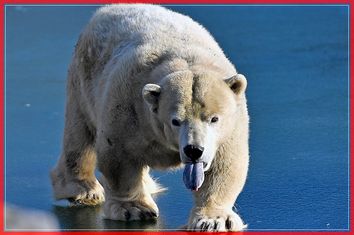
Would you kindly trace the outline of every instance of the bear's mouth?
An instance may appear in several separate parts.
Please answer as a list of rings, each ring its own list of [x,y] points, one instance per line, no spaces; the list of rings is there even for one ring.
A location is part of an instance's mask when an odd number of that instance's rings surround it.
[[[195,162],[193,163],[187,163],[185,164],[185,168],[183,174],[183,180],[187,189],[189,189],[193,191],[198,191],[198,190],[201,186],[204,180],[204,169],[207,165],[206,163],[202,162]]]

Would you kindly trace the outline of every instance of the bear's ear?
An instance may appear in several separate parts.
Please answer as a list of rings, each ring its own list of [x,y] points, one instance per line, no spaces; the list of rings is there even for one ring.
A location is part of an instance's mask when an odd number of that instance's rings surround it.
[[[240,74],[238,74],[224,80],[226,83],[235,94],[238,95],[242,94],[245,92],[247,85],[247,81],[244,75]]]
[[[142,92],[143,97],[145,101],[149,107],[151,111],[156,113],[157,112],[158,100],[159,97],[161,92],[161,88],[159,85],[155,84],[146,84],[143,89]]]

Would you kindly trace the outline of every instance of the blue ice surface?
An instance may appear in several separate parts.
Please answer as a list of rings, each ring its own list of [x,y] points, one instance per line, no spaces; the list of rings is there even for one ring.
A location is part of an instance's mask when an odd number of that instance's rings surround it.
[[[250,117],[250,167],[247,183],[235,206],[251,230],[345,230],[349,228],[349,201],[348,102],[348,6],[180,6],[174,5],[167,8],[189,15],[208,29],[240,72],[248,78],[247,94]],[[183,185],[181,171],[171,172],[154,172],[155,177],[170,190],[156,198],[162,215],[156,223],[137,222],[125,223],[101,219],[100,207],[71,208],[53,201],[49,177],[49,171],[55,164],[60,153],[64,116],[66,73],[78,35],[98,6],[6,6],[6,13],[6,164],[5,195],[7,201],[18,205],[52,212],[58,217],[62,229],[175,229],[186,223],[193,201],[191,194]]]

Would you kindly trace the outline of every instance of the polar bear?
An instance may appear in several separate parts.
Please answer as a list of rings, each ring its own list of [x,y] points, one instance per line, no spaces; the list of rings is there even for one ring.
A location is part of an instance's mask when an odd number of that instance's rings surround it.
[[[62,154],[56,166],[51,173],[52,183],[56,199],[67,199],[75,203],[87,205],[96,205],[104,202],[103,209],[106,218],[114,220],[146,220],[158,218],[159,210],[151,195],[162,190],[149,175],[149,169],[169,169],[184,166],[183,179],[185,185],[195,197],[195,203],[185,229],[197,231],[239,231],[245,228],[243,221],[233,210],[233,206],[245,183],[249,161],[248,138],[249,119],[245,94],[247,83],[246,78],[235,69],[208,31],[190,18],[159,6],[142,4],[105,6],[97,10],[88,25],[80,35],[68,73],[66,112]],[[94,173],[96,165],[103,175],[99,183]]]

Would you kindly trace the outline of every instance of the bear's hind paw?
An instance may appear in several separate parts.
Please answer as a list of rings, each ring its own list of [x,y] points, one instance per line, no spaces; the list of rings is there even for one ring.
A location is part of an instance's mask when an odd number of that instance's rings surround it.
[[[82,205],[86,205],[91,206],[98,205],[103,203],[105,199],[104,195],[104,191],[101,185],[97,185],[97,187],[93,189],[86,191],[84,191],[75,197],[68,198],[68,200],[73,206]]]
[[[83,205],[93,206],[103,203],[105,199],[104,190],[100,183],[99,183],[97,179],[93,181],[89,181],[79,180],[71,179],[73,180],[64,180],[53,185],[55,198],[58,200],[62,199],[66,199],[70,202],[72,206]]]

